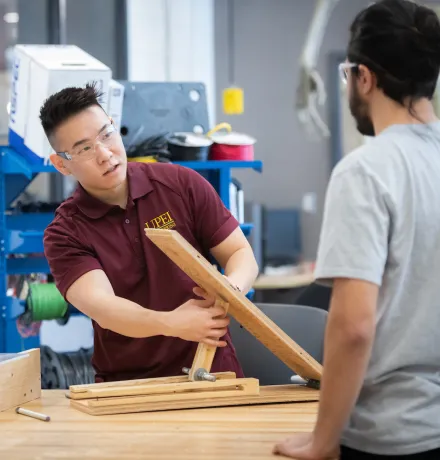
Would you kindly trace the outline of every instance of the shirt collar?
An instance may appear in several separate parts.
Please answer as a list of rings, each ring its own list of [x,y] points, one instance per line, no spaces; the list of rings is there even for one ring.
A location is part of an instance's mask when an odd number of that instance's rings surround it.
[[[153,191],[153,186],[142,164],[134,162],[128,162],[127,167],[127,173],[129,192],[128,201],[138,199]],[[104,216],[111,210],[119,207],[115,205],[107,204],[89,194],[79,183],[78,186],[74,193],[73,198],[81,212],[91,219],[98,219]]]

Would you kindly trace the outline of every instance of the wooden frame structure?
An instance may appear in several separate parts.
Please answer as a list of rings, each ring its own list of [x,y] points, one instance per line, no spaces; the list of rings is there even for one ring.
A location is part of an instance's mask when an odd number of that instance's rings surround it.
[[[306,381],[312,388],[292,384],[288,385],[260,387],[257,379],[249,378],[237,378],[234,372],[210,373],[216,347],[199,343],[191,368],[182,370],[186,375],[162,378],[136,380],[71,386],[68,396],[72,407],[92,415],[98,415],[189,408],[252,404],[262,404],[301,401],[317,401],[319,384],[322,373],[322,366],[240,292],[175,230],[145,229],[146,236],[206,292],[216,298],[216,304],[221,306],[292,370]]]
[[[40,398],[41,394],[41,372],[40,349],[31,349],[15,354],[0,354],[0,412]]]

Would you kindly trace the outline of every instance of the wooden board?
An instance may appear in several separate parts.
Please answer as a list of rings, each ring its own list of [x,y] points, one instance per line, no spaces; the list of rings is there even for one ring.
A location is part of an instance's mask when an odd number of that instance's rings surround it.
[[[138,396],[137,401],[142,402],[167,400],[177,396],[183,399],[193,399],[199,397],[197,395],[210,393],[213,398],[225,391],[232,391],[238,394],[259,394],[259,383],[257,379],[250,378],[246,379],[242,379],[220,379],[215,382],[201,381],[195,382],[191,381],[163,384],[163,383],[139,385],[97,388],[92,387],[82,392],[70,392],[70,398],[75,400],[86,399],[106,398],[109,405],[118,404],[118,399],[133,396]]]
[[[295,385],[281,385],[279,386],[266,386],[260,387],[259,395],[229,396],[213,399],[212,397],[200,395],[198,399],[186,400],[178,397],[172,400],[153,402],[149,401],[145,402],[140,402],[138,397],[123,397],[115,398],[114,404],[108,404],[109,400],[70,400],[70,407],[94,416],[146,412],[175,410],[182,409],[206,408],[251,405],[277,404],[282,403],[314,402],[319,400],[319,391],[317,390]]]
[[[182,383],[190,381],[188,375],[183,375],[181,376],[176,376],[156,378],[140,379],[126,380],[109,382],[105,382],[86,384],[70,385],[69,390],[70,394],[82,393],[95,390],[96,389],[112,388],[131,387],[149,385]],[[236,379],[236,374],[233,372],[222,372],[220,373],[215,373],[217,380],[232,379]]]
[[[242,293],[238,291],[194,248],[175,230],[145,229],[146,236],[203,289],[209,294],[220,298],[229,304],[229,313],[245,328],[252,334],[276,356],[298,375],[305,379],[321,380],[322,366],[248,299]]]
[[[216,353],[217,347],[209,345],[203,343],[199,343],[196,352],[189,374],[189,378],[194,381],[195,375],[198,369],[203,369],[209,373]],[[221,306],[225,311],[225,316],[227,312],[230,305],[217,298],[214,306]]]
[[[9,359],[0,362],[0,412],[11,408],[16,407],[40,397],[41,393],[40,349],[32,349],[19,353]]]

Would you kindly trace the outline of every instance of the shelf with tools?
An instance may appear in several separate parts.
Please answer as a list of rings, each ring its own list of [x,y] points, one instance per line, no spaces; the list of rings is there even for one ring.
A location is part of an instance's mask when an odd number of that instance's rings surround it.
[[[1,316],[0,323],[0,352],[15,352],[40,345],[38,335],[27,336],[19,332],[18,320],[26,311],[26,302],[23,298],[18,299],[11,288],[9,280],[12,275],[50,274],[49,268],[43,252],[43,234],[46,227],[53,219],[53,212],[22,212],[19,208],[12,206],[15,201],[34,179],[41,173],[53,173],[57,171],[51,166],[37,163],[31,163],[22,157],[13,149],[7,146],[0,146],[0,295]],[[226,207],[230,210],[230,186],[233,169],[244,168],[252,169],[258,172],[262,172],[262,161],[192,161],[175,163],[198,171],[213,185]],[[247,236],[252,231],[252,224],[242,223],[241,228]]]

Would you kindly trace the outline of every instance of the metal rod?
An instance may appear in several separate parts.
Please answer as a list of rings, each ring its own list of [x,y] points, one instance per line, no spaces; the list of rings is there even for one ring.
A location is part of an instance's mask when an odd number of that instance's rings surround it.
[[[43,414],[26,409],[19,407],[16,408],[16,413],[27,416],[33,418],[43,421],[50,421],[50,417],[44,414]]]
[[[67,0],[58,0],[59,8],[59,43],[63,45],[67,44]]]

